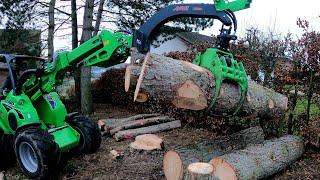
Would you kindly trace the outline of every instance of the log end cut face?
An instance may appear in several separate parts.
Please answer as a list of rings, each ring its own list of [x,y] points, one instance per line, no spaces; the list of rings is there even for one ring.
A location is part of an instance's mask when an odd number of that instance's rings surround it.
[[[174,151],[169,151],[165,154],[163,162],[163,168],[165,176],[167,180],[175,180],[182,179],[183,173],[183,166],[182,161],[179,155]]]
[[[211,164],[207,163],[206,163],[196,162],[198,163],[193,163],[188,166],[188,171],[193,174],[203,175],[212,174],[213,170],[213,166]]]
[[[173,100],[172,103],[173,103],[175,107],[184,109],[197,110],[202,110],[206,108],[207,108],[207,100],[202,90],[198,86],[197,84],[190,80],[188,80],[176,89],[176,95]]]
[[[151,134],[143,134],[145,135],[140,135],[136,137],[134,142],[130,144],[130,148],[131,147],[135,149],[151,151],[152,150],[158,150],[162,149],[163,140],[159,137],[157,135]]]
[[[233,167],[226,161],[220,158],[215,158],[211,160],[210,163],[213,167],[213,176],[218,179],[224,179],[233,180],[237,180],[236,172],[235,171]]]

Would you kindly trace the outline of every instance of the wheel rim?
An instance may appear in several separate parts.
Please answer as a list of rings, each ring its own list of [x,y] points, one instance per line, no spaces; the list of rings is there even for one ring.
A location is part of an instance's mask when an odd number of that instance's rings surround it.
[[[39,164],[37,154],[36,154],[34,149],[30,144],[26,142],[22,142],[19,147],[19,151],[20,159],[23,165],[29,172],[34,173],[37,171]]]

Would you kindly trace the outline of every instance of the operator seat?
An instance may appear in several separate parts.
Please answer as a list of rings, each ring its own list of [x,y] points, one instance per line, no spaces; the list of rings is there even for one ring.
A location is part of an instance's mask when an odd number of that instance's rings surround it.
[[[12,90],[13,86],[10,75],[9,71],[8,74],[6,78],[2,84],[0,88],[1,90],[0,100],[4,99],[6,97],[6,93]],[[12,69],[12,74],[14,81],[15,85],[17,82],[17,76],[18,78],[16,70]]]

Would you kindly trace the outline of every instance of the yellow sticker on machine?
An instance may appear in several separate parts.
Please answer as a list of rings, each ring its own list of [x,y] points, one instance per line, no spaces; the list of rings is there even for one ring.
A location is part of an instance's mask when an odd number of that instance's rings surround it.
[[[103,42],[104,46],[106,46],[110,44],[110,41],[108,40]]]

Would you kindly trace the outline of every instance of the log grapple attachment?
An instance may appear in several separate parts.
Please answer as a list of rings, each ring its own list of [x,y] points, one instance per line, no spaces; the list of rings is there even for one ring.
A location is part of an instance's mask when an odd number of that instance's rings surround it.
[[[214,96],[207,110],[208,113],[214,106],[216,101],[220,94],[221,85],[223,81],[231,82],[239,86],[241,91],[241,96],[238,104],[233,114],[234,116],[240,110],[242,106],[245,99],[248,87],[247,75],[242,63],[236,61],[231,53],[220,50],[217,48],[209,48],[202,54],[198,53],[194,61],[194,64],[198,65],[207,69],[214,75],[215,79],[215,89]]]

